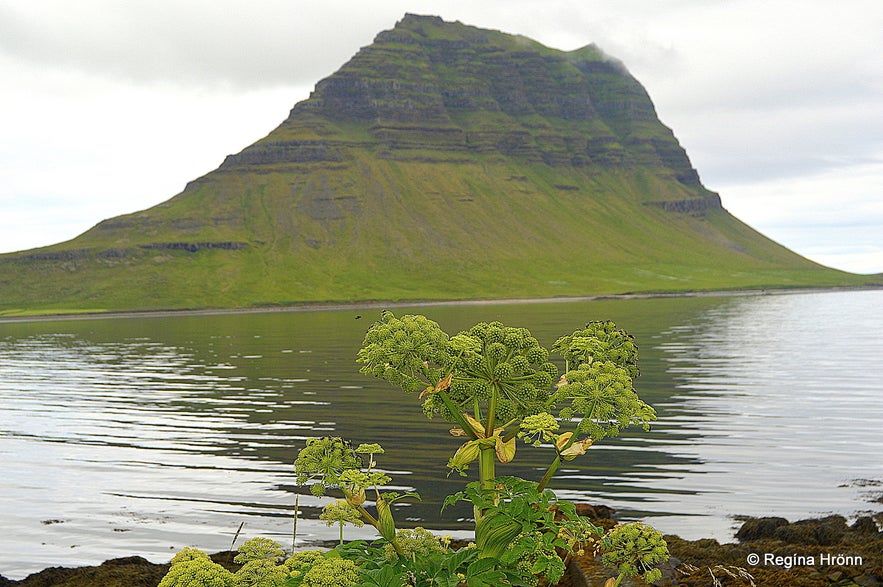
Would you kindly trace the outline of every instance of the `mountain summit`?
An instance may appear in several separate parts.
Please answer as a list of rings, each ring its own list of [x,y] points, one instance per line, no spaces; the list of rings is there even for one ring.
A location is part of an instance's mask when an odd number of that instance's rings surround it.
[[[295,105],[288,118],[265,138],[226,159],[218,169],[189,183],[182,193],[148,210],[105,220],[74,240],[49,247],[0,256],[0,312],[260,306],[321,301],[541,297],[631,292],[847,284],[857,277],[818,266],[760,235],[723,210],[719,196],[705,188],[671,130],[660,122],[648,94],[622,64],[592,45],[570,52],[555,51],[527,38],[408,14],[392,29],[381,33],[334,74],[318,83],[309,99]]]

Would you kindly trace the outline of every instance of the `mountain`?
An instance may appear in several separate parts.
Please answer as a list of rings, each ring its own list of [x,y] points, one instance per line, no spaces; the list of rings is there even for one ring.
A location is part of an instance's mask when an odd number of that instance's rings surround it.
[[[406,15],[393,29],[381,33],[334,74],[318,83],[309,99],[295,105],[287,119],[262,140],[229,157],[216,170],[189,183],[182,193],[150,209],[106,220],[75,239],[52,246],[0,256],[0,313],[262,306],[327,301],[544,297],[635,292],[860,284],[864,278],[821,267],[776,244],[733,217],[722,207],[719,195],[706,189],[671,130],[659,121],[647,92],[622,64],[592,45],[570,52],[555,51],[529,39],[425,16]]]

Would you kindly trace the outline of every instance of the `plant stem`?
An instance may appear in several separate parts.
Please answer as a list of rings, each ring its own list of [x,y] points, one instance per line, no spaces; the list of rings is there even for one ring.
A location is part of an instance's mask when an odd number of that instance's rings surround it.
[[[488,401],[488,408],[487,419],[485,427],[485,437],[490,438],[493,434],[495,424],[496,410],[496,406],[499,393],[495,385],[493,385],[491,395]]]
[[[444,404],[454,417],[455,420],[471,439],[474,440],[478,438],[474,431],[465,418],[459,407],[448,395],[445,391],[439,391],[438,393]]]
[[[560,465],[561,461],[561,453],[571,446],[577,437],[577,432],[574,432],[564,446],[559,449],[556,447],[557,454],[555,458],[548,468],[537,487],[537,491],[543,491],[548,484]]]
[[[495,461],[496,455],[494,447],[481,447],[479,455],[479,479],[482,490],[493,490],[494,487],[493,480],[495,476]],[[476,506],[474,508],[474,515],[476,523],[483,517],[484,513],[481,509]]]
[[[495,459],[496,455],[494,447],[485,447],[483,446],[480,451],[479,464],[479,476],[482,489],[493,489],[492,481],[495,477]],[[487,418],[485,425],[485,438],[491,438],[494,432],[495,416],[498,391],[495,385],[492,389],[491,396],[488,401]]]
[[[354,506],[364,519],[382,534],[379,520],[373,516],[360,504]],[[396,539],[392,540],[388,541],[399,556],[403,557],[404,555]],[[341,489],[348,502],[353,506],[353,494],[344,488]],[[341,528],[341,534],[342,532],[342,526]]]
[[[294,513],[293,517],[292,540],[292,556],[295,551],[296,538],[297,532],[297,525],[299,502],[299,495],[296,495],[295,500]]]
[[[481,447],[479,455],[479,478],[482,489],[493,489],[493,484],[492,482],[495,477],[495,461],[496,453],[494,447]]]
[[[560,465],[561,461],[560,455],[556,455],[555,459],[552,462],[537,486],[537,491],[541,492],[544,490],[554,475]]]

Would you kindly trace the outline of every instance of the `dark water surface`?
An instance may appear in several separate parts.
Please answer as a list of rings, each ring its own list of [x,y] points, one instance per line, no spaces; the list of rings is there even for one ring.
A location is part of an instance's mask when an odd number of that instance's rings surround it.
[[[17,322],[0,322],[0,509],[4,531],[0,539],[0,574],[15,579],[48,566],[94,564],[111,557],[138,554],[160,562],[190,544],[210,551],[228,548],[241,522],[244,537],[270,536],[289,546],[295,497],[299,493],[298,545],[336,537],[337,530],[315,520],[323,503],[295,485],[292,462],[307,437],[335,434],[360,442],[379,442],[387,449],[380,462],[397,487],[419,490],[424,501],[398,509],[399,525],[420,525],[456,534],[466,532],[465,511],[438,512],[443,497],[462,487],[459,477],[446,478],[445,462],[458,445],[444,422],[424,420],[417,399],[360,374],[353,358],[377,310],[330,311]],[[793,519],[834,512],[849,516],[883,509],[875,500],[883,493],[883,290],[755,296],[676,298],[419,308],[396,313],[424,313],[452,333],[485,319],[529,328],[545,346],[593,319],[612,319],[638,337],[642,375],[635,383],[643,399],[657,408],[659,419],[650,433],[637,432],[600,444],[562,470],[552,486],[561,497],[612,505],[627,519],[647,519],[666,533],[730,540],[740,515],[779,515]],[[515,463],[497,471],[537,479],[550,456],[546,450],[520,446]],[[370,536],[348,529],[347,537]]]

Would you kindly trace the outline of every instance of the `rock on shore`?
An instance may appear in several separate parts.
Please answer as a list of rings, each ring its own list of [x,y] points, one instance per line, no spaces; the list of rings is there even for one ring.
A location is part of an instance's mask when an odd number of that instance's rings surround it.
[[[672,556],[661,585],[695,587],[719,584],[723,587],[773,586],[778,587],[883,587],[883,535],[874,519],[863,516],[850,525],[841,515],[793,522],[777,517],[747,519],[736,534],[737,543],[722,544],[712,539],[688,541],[675,536],[666,536]],[[169,568],[168,564],[155,564],[137,556],[109,560],[96,567],[67,568],[53,567],[31,575],[19,582],[0,577],[0,587],[156,587]],[[599,566],[594,559],[587,557],[572,565],[573,575],[566,584],[577,586],[602,585],[611,572]],[[230,564],[232,553],[225,552],[212,555],[213,560],[235,571],[238,565]],[[613,526],[616,522],[606,519],[600,521],[602,526]]]

